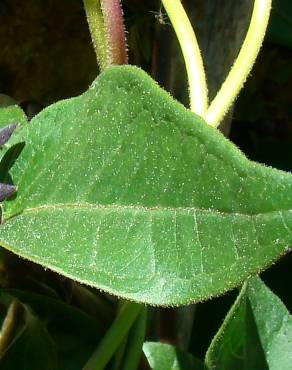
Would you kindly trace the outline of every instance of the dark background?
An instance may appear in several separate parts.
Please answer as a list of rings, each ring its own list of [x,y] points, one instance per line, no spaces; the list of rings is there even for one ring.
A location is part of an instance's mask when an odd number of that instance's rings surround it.
[[[31,116],[46,106],[60,99],[77,95],[85,90],[98,73],[98,69],[81,0],[27,0],[23,2],[18,0],[1,0],[0,9],[0,93],[11,96]],[[222,126],[223,132],[251,159],[287,171],[292,170],[292,70],[292,2],[288,0],[275,0],[270,24],[266,39],[253,70],[233,109],[233,114],[229,114]],[[183,103],[187,105],[187,89],[184,66],[177,43],[167,17],[161,17],[159,1],[125,0],[123,3],[129,48],[130,63],[140,66]],[[240,1],[220,0],[208,1],[183,1],[196,29],[203,53],[210,87],[210,97],[214,96],[238,52],[251,11],[252,1],[244,0]],[[219,327],[238,291],[234,291],[224,296],[197,305],[189,349],[193,353],[202,357],[212,337]],[[38,280],[56,290],[62,298],[66,298],[66,280],[3,252],[7,261],[0,271],[2,286],[39,291],[40,287],[31,281]],[[283,301],[291,312],[292,306],[291,282],[292,278],[292,255],[291,252],[261,275],[268,285]],[[6,100],[1,95],[0,105]]]

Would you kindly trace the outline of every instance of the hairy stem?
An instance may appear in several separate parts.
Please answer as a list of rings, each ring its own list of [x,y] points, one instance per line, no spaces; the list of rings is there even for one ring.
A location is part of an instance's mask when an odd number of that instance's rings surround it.
[[[212,126],[217,127],[227,112],[229,110],[247,78],[256,59],[263,41],[268,23],[271,7],[271,0],[255,0],[252,16],[248,31],[238,56],[235,62],[221,88],[214,99],[211,103],[204,120]]]
[[[88,361],[82,370],[103,370],[106,365],[109,361],[119,346],[125,336],[133,324],[141,310],[143,306],[135,303],[129,302],[125,302],[123,306],[118,315],[102,340],[96,350]]]
[[[104,23],[103,18],[100,1],[98,0],[84,0],[84,6],[91,36],[98,63],[101,71],[107,67],[107,42]]]
[[[116,65],[127,64],[127,53],[125,31],[123,19],[123,14],[121,6],[120,0],[101,0],[101,6],[103,14],[105,30],[107,42],[107,65]]]
[[[186,67],[189,85],[190,101],[190,107],[192,111],[201,116],[205,116],[208,104],[208,93],[204,68],[200,50],[195,34],[183,7],[180,0],[161,0],[171,22],[180,44]]]

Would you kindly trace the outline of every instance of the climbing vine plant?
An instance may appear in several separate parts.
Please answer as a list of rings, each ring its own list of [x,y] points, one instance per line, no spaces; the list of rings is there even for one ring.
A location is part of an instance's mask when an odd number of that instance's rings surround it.
[[[292,243],[292,175],[250,161],[216,129],[238,94],[252,67],[263,40],[272,3],[268,0],[255,0],[251,22],[240,52],[228,76],[213,101],[208,101],[208,91],[200,49],[191,25],[180,1],[172,0],[162,1],[182,49],[189,81],[190,109],[185,108],[162,89],[142,69],[128,65],[123,17],[120,2],[116,0],[83,0],[93,42],[101,72],[87,91],[77,97],[55,103],[42,111],[28,123],[20,109],[15,106],[1,109],[0,154],[1,183],[0,188],[1,211],[0,243],[3,248],[71,279],[121,298],[117,314],[95,350],[82,365],[85,370],[103,369],[107,366],[125,370],[138,369],[142,348],[151,369],[216,369],[253,368],[288,369],[292,362],[291,351],[282,356],[280,349],[291,344],[291,317],[281,302],[255,275],[288,251]],[[167,344],[144,342],[146,322],[146,305],[175,306],[203,301],[238,286],[243,286],[237,299],[206,354],[205,364]],[[19,301],[25,300],[26,330],[30,331],[33,319],[44,342],[50,342],[48,335],[32,313],[27,299],[18,296]],[[8,352],[3,351],[2,357],[6,367],[12,369]],[[50,369],[58,369],[55,353],[50,355]],[[283,324],[278,332],[275,328],[278,322]],[[10,312],[16,304],[12,299]],[[255,343],[254,348],[248,347],[249,342]],[[110,360],[115,356],[114,365]]]

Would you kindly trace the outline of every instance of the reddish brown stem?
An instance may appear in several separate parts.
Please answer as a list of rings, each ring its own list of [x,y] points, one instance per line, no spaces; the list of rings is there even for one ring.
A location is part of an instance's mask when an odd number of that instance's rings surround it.
[[[121,5],[120,0],[101,0],[101,6],[103,14],[106,36],[108,45],[107,46],[107,65],[116,65],[127,64],[128,59],[127,54],[125,31],[123,19],[123,13]]]

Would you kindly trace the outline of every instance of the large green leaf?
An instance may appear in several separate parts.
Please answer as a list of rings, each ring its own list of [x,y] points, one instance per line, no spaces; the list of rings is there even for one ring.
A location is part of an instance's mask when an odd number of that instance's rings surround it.
[[[151,342],[146,342],[143,346],[143,351],[149,363],[150,368],[153,370],[204,370],[204,364],[198,359],[194,357],[190,354],[182,351],[171,345],[159,343]]]
[[[235,303],[228,314],[222,326],[215,337],[206,355],[206,363],[211,370],[219,370],[223,369],[230,370],[260,369],[275,370],[290,370],[292,362],[292,317],[278,297],[273,294],[264,284],[259,278],[252,278],[243,287]]]
[[[9,143],[25,142],[26,146],[10,172],[13,181],[18,187],[17,197],[4,203],[3,223],[0,233],[0,243],[7,249],[69,277],[126,298],[153,304],[174,305],[202,300],[236,286],[250,275],[265,267],[288,249],[292,240],[292,176],[248,161],[242,153],[216,130],[175,101],[143,72],[135,67],[123,66],[109,69],[102,73],[87,92],[79,97],[57,103],[46,109],[14,135]]]

